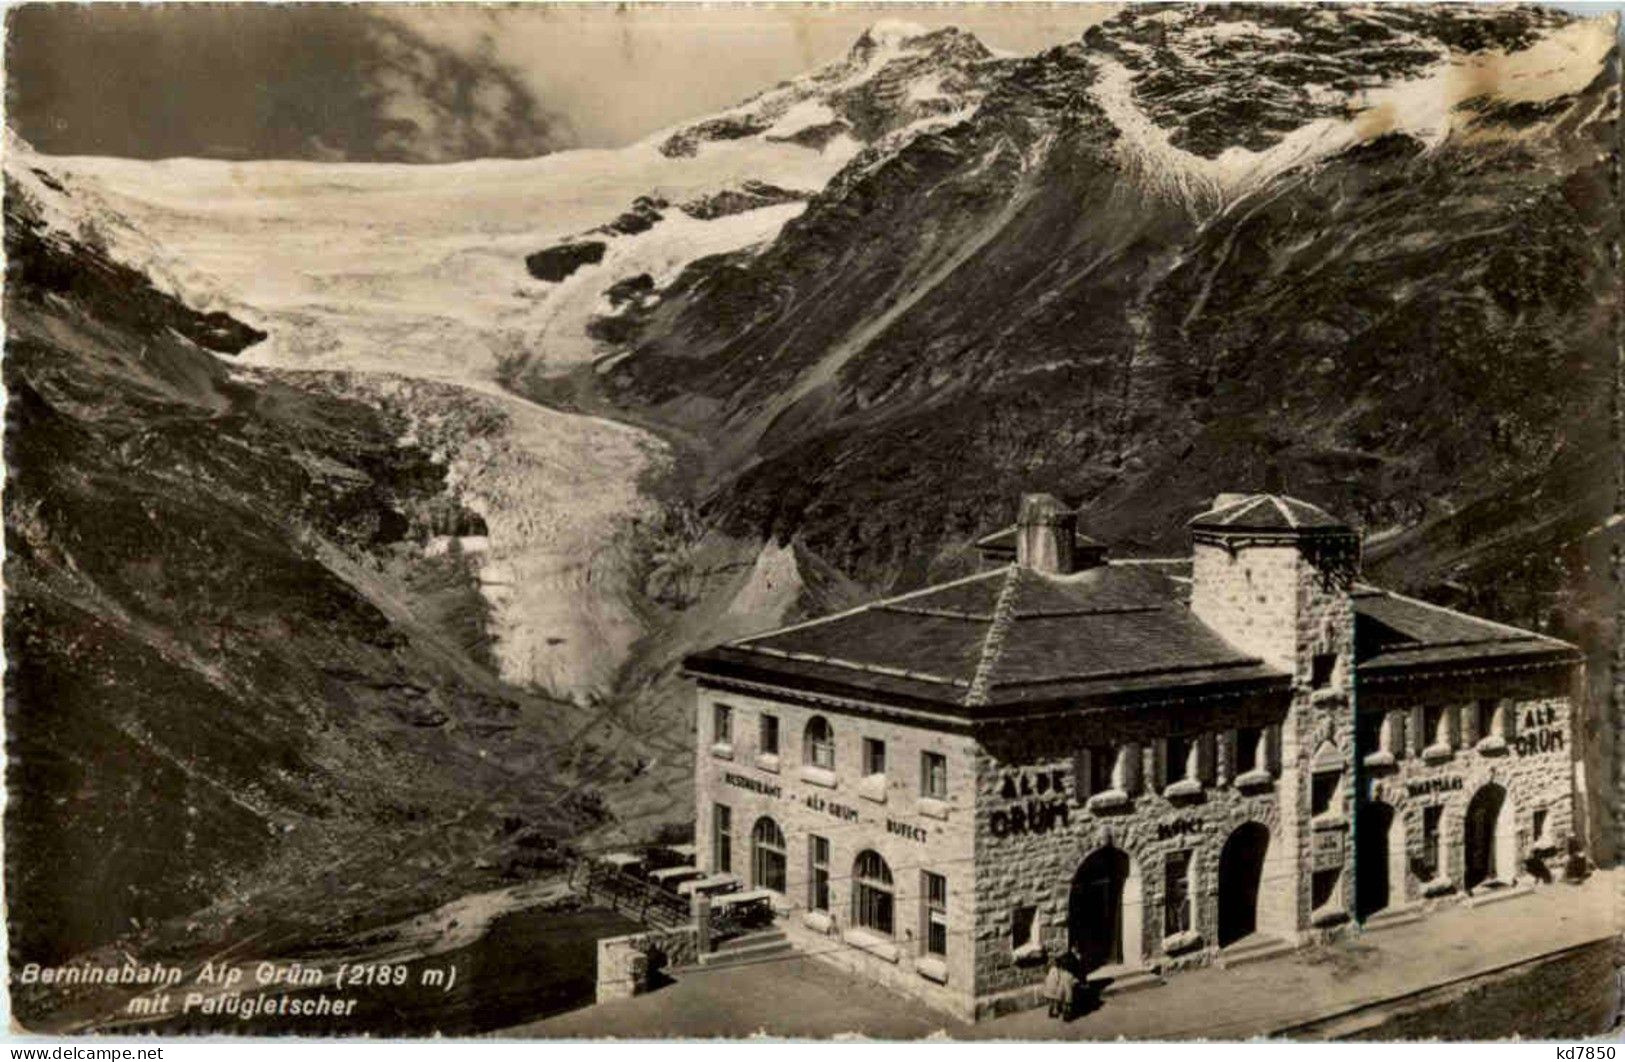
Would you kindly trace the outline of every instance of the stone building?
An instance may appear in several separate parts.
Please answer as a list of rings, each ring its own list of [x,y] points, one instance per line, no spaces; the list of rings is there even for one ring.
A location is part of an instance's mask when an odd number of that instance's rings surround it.
[[[979,542],[990,571],[832,616],[740,640],[689,657],[685,672],[697,682],[696,814],[701,866],[770,892],[796,946],[967,1018],[1034,1004],[1048,958],[1074,949],[1092,981],[1107,990],[1150,984],[1179,965],[1238,962],[1382,920],[1406,920],[1442,902],[1550,881],[1574,829],[1571,729],[1581,656],[1572,645],[1358,583],[1359,536],[1317,506],[1275,495],[1223,495],[1190,522],[1191,556],[1169,561],[1112,561],[1052,496],[1024,497],[1017,526]]]

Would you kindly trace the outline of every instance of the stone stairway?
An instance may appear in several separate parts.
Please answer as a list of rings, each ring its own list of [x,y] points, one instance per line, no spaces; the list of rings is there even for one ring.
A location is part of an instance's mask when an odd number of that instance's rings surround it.
[[[697,965],[687,969],[711,969],[747,964],[790,954],[793,949],[784,931],[775,926],[725,939],[715,944],[714,950],[699,957]],[[680,968],[672,971],[673,975],[679,975],[684,971]]]
[[[1086,981],[1099,992],[1102,998],[1159,986],[1165,983],[1157,968],[1120,964],[1097,968],[1088,974]]]

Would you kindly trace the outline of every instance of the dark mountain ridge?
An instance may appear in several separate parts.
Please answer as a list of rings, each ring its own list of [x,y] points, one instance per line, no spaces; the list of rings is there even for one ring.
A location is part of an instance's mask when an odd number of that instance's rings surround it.
[[[1221,486],[1253,486],[1274,465],[1293,489],[1382,532],[1406,528],[1603,443],[1614,295],[1608,251],[1619,226],[1611,171],[1618,70],[1611,59],[1586,83],[1533,104],[1499,100],[1492,78],[1452,110],[1448,132],[1372,127],[1360,99],[1485,51],[1500,58],[1575,23],[1546,9],[1236,7],[1172,8],[1156,19],[1126,11],[1075,44],[1014,62],[968,121],[918,137],[882,162],[848,166],[761,254],[701,260],[641,310],[641,328],[608,376],[615,397],[717,442],[710,505],[735,531],[799,537],[850,573],[882,581],[1006,520],[1020,488],[1054,489],[1086,505],[1091,523],[1134,550],[1178,545],[1182,516]],[[1348,123],[1347,144],[1225,187],[1225,172],[1202,164],[1231,150],[1268,151],[1315,123]],[[1260,103],[1211,127],[1206,104],[1249,97],[1234,82],[1273,53]],[[1124,78],[1155,135],[1122,123]],[[1201,43],[1220,26],[1224,48]]]
[[[6,202],[6,700],[9,779],[6,882],[12,964],[55,963],[110,945],[150,959],[202,953],[250,933],[282,950],[406,913],[487,884],[601,819],[601,810],[568,763],[570,708],[498,682],[487,656],[482,603],[463,557],[424,555],[428,536],[482,534],[480,519],[447,487],[445,466],[424,449],[401,443],[403,425],[370,406],[286,386],[271,373],[238,371],[221,359],[264,336],[224,315],[196,313],[70,230],[8,175]],[[61,1001],[13,994],[18,1019],[28,1024]]]

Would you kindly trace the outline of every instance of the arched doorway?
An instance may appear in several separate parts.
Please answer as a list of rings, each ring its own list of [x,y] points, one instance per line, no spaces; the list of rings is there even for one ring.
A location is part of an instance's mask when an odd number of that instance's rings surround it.
[[[1509,884],[1514,876],[1510,869],[1516,860],[1515,843],[1511,828],[1511,810],[1507,805],[1505,788],[1495,783],[1488,783],[1480,788],[1468,805],[1464,820],[1464,887],[1469,890],[1487,883]]]
[[[1394,809],[1385,803],[1376,802],[1360,806],[1356,835],[1355,869],[1356,875],[1356,917],[1362,921],[1389,906],[1391,894],[1390,854],[1392,830],[1395,818]]]
[[[785,839],[781,829],[772,818],[765,816],[757,820],[752,833],[752,886],[758,888],[765,888],[783,894],[786,890],[787,864]]]
[[[1231,944],[1253,933],[1257,928],[1258,897],[1263,874],[1264,860],[1269,846],[1269,831],[1264,825],[1249,821],[1233,831],[1221,850],[1218,876],[1219,910],[1218,942],[1221,947]]]
[[[1069,902],[1068,932],[1071,945],[1079,951],[1084,971],[1140,959],[1138,921],[1140,917],[1137,882],[1129,857],[1120,849],[1106,846],[1090,854],[1080,865],[1072,881]]]

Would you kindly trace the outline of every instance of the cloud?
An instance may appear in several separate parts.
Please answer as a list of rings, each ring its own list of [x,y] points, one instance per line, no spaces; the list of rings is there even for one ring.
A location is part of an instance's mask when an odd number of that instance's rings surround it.
[[[497,53],[486,34],[449,44],[427,37],[367,6],[334,4],[200,4],[179,5],[36,5],[14,8],[7,14],[8,115],[15,131],[45,152],[156,157],[182,156],[428,162],[485,157],[529,157],[574,145],[574,132]]]

